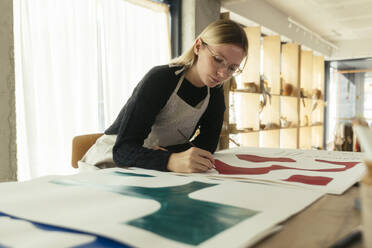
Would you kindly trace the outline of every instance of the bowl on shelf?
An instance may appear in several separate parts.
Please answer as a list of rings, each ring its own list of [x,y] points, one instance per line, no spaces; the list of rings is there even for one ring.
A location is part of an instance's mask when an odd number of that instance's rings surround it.
[[[229,126],[229,131],[232,132],[236,131],[237,130],[237,126],[236,123],[230,123]]]
[[[253,82],[244,82],[243,85],[244,90],[250,93],[256,93],[258,92],[258,88],[256,84]]]
[[[276,123],[272,122],[268,123],[267,122],[265,129],[278,129],[279,127],[280,126]]]
[[[320,99],[322,94],[321,90],[317,89],[313,89],[312,96],[313,99]]]
[[[283,95],[286,96],[291,96],[293,91],[293,85],[288,83],[285,83],[283,87]]]
[[[281,120],[281,127],[284,128],[290,127],[292,123],[291,121],[283,120]]]
[[[315,122],[311,122],[313,123],[310,125],[314,126],[318,126],[323,125],[323,123],[319,121]]]

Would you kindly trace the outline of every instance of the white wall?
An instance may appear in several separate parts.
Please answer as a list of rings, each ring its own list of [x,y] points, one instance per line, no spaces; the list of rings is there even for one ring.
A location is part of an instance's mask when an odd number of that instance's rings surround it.
[[[320,41],[305,34],[298,29],[293,26],[295,25],[290,26],[288,20],[288,15],[273,7],[264,0],[250,0],[242,1],[234,0],[229,1],[225,0],[222,3],[222,7],[227,10],[233,12],[237,17],[246,18],[265,27],[266,28],[289,39],[290,41],[299,43],[327,57],[330,57],[333,49],[326,44]],[[234,15],[230,15],[234,21]]]
[[[249,22],[253,22],[261,25],[263,31],[269,31],[268,35],[272,35],[270,32],[281,35],[285,41],[290,40],[288,41],[296,42],[311,49],[316,52],[325,56],[327,60],[353,59],[360,58],[372,57],[372,38],[357,40],[348,40],[333,42],[334,46],[330,45],[316,36],[313,36],[308,32],[289,23],[288,19],[289,15],[274,7],[264,0],[222,0],[222,6],[225,11],[230,11],[230,18],[248,26],[253,25]]]
[[[0,182],[16,180],[16,135],[15,112],[15,80],[14,71],[13,26],[13,13],[12,8],[13,4],[13,0],[0,0]]]
[[[336,43],[339,48],[339,49],[333,51],[331,58],[332,60],[351,59],[364,58],[368,58],[372,57],[372,37],[371,39],[363,40],[358,41],[358,40],[343,41]]]

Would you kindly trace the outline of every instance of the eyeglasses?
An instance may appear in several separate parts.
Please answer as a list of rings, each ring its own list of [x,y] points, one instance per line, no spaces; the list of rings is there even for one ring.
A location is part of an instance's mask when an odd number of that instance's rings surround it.
[[[221,68],[226,68],[227,72],[229,76],[236,76],[242,73],[243,69],[236,65],[228,65],[227,61],[220,55],[216,54],[209,46],[208,44],[203,41],[202,40],[202,44],[207,48],[211,55],[213,59],[213,61],[216,67]]]

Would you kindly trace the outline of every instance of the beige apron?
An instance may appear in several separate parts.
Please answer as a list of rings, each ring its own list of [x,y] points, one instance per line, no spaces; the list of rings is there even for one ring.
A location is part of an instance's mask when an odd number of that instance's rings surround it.
[[[207,95],[197,106],[193,107],[188,104],[176,94],[177,93],[185,77],[185,73],[184,71],[179,80],[175,89],[168,100],[166,104],[157,116],[149,134],[145,140],[143,146],[150,149],[155,146],[167,147],[166,146],[181,144],[186,142],[183,136],[176,130],[179,129],[185,136],[190,137],[192,134],[200,118],[208,106],[210,95],[210,90],[207,86]],[[102,135],[78,163],[79,169],[86,170],[111,167],[115,166],[113,159],[112,149],[116,141],[117,135]],[[185,69],[183,69],[176,71],[176,75],[182,72]]]

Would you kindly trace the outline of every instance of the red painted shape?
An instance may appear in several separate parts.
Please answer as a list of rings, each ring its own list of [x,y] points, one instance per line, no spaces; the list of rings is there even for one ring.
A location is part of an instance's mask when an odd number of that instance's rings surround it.
[[[296,182],[313,185],[319,185],[324,186],[326,185],[334,179],[329,177],[315,176],[296,175],[293,175],[286,179],[282,181],[295,182]]]
[[[344,171],[349,169],[360,163],[361,162],[341,162],[331,161],[316,159],[315,161],[324,163],[328,163],[333,164],[346,166],[343,168],[339,168],[327,169],[313,170],[316,171],[333,172],[335,172]]]
[[[293,169],[290,167],[283,166],[277,165],[273,165],[269,167],[251,168],[246,168],[231,166],[217,159],[216,159],[214,164],[216,168],[217,171],[221,174],[249,174],[253,175],[266,174],[272,170],[289,169]]]
[[[321,169],[303,169],[285,166],[277,165],[271,165],[270,167],[248,168],[238,167],[229,165],[217,159],[216,159],[214,164],[216,168],[217,171],[221,174],[228,174],[232,175],[239,174],[244,174],[255,175],[266,174],[273,170],[290,169],[295,170],[306,171],[329,172],[337,172],[344,171],[353,167],[360,162],[338,162],[323,160],[315,160],[318,162],[336,164],[346,166],[343,168]]]
[[[290,158],[281,157],[277,158],[269,157],[264,157],[255,155],[247,154],[238,154],[236,155],[239,159],[248,161],[253,162],[295,162],[297,161]]]

